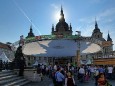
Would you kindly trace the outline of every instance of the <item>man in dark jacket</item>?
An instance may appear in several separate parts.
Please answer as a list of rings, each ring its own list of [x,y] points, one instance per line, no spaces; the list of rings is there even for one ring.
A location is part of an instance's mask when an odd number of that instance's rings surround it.
[[[19,60],[19,76],[23,76],[25,64],[25,60],[24,57],[20,57],[22,58]]]

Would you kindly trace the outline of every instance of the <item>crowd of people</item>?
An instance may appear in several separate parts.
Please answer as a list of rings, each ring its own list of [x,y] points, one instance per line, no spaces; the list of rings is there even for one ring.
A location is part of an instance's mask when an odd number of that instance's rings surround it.
[[[110,84],[108,81],[108,79],[115,79],[115,67],[109,66],[101,66],[103,65],[97,66],[92,66],[94,65],[90,66],[81,66],[79,69],[78,74],[78,78],[80,78],[80,82],[89,81],[89,79],[95,80],[95,86],[107,86],[107,84],[111,85]]]
[[[0,63],[0,69],[2,70],[6,70],[10,69],[10,65],[8,61],[6,61],[6,62],[1,60]]]
[[[38,65],[37,69],[37,73],[40,74],[42,74],[41,78],[41,82],[43,80],[43,76],[47,75],[48,77],[52,79],[54,86],[77,86],[78,81],[79,82],[81,83],[85,82],[90,83],[91,80],[94,80],[95,82],[95,86],[107,86],[107,84],[109,84],[108,86],[112,86],[108,81],[108,79],[115,79],[115,67],[111,66],[99,66],[89,65],[91,66],[85,65],[81,65],[80,67],[76,67],[72,65],[66,65],[62,66],[57,64],[53,65],[48,65],[48,66],[41,64],[43,65]]]
[[[56,63],[54,64],[56,65],[50,65],[52,64],[45,66],[47,65],[41,64],[43,65],[38,64],[37,68],[36,73],[40,75],[41,81],[43,80],[43,76],[47,76],[52,79],[54,86],[77,86],[78,82],[82,83],[85,82],[90,83],[91,80],[94,80],[95,82],[95,86],[107,86],[107,84],[109,84],[108,86],[113,86],[107,81],[110,80],[115,80],[115,67],[111,65],[107,66],[97,65],[82,65],[79,67],[68,64],[66,65],[60,65]],[[9,66],[9,63],[7,62],[2,62],[2,69],[4,69],[8,70]],[[19,75],[23,74],[23,73],[19,71]],[[25,66],[20,66],[23,67]],[[22,64],[21,62],[20,64]],[[21,67],[20,69],[22,69]]]

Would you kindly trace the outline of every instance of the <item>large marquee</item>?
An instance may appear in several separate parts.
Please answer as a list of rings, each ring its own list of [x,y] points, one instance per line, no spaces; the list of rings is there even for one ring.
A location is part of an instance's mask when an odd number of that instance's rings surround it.
[[[59,39],[55,40],[45,40],[33,42],[26,43],[23,48],[23,53],[26,55],[33,55],[38,56],[53,57],[59,57],[72,56],[76,56],[76,50],[78,50],[78,42],[74,40],[70,39],[72,40],[66,39]],[[94,43],[84,41],[80,41],[80,51],[82,55],[84,54],[93,53],[97,52],[101,50],[101,47],[98,45]]]

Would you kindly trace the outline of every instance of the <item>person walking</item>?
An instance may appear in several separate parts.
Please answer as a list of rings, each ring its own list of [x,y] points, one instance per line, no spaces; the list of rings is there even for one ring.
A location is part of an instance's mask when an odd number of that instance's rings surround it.
[[[114,67],[110,66],[106,69],[108,69],[108,78],[111,79],[112,79],[113,68]]]
[[[24,72],[24,67],[26,66],[25,61],[25,57],[24,59],[23,55],[19,61],[19,76],[23,76]]]
[[[65,80],[65,76],[61,73],[61,68],[59,68],[61,67],[57,68],[57,72],[55,73],[56,85],[54,86],[63,86]]]
[[[70,72],[67,73],[67,78],[65,78],[65,86],[75,86],[75,82],[74,78]]]
[[[81,66],[78,72],[79,76],[78,74],[79,78],[80,83],[81,82],[85,82],[84,81],[85,70],[83,66]]]
[[[98,86],[98,84],[99,72],[98,66],[97,66],[94,73],[95,81],[95,86]]]

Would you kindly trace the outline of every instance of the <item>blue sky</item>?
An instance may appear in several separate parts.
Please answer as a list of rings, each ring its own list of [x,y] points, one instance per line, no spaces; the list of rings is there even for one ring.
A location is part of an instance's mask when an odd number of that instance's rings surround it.
[[[71,23],[73,29],[73,33],[74,35],[76,30],[80,30],[82,35],[85,36],[91,36],[92,32],[94,28],[95,22],[95,17],[96,17],[98,24],[98,25],[100,29],[103,34],[103,36],[106,40],[107,36],[109,30],[110,34],[110,35],[113,40],[114,45],[115,43],[115,4],[115,0],[0,0],[0,42],[4,42],[2,43],[8,42],[12,42],[12,43],[18,40],[21,35],[25,35],[23,36],[26,37],[28,33],[30,28],[31,22],[32,20],[33,27],[33,31],[35,35],[38,35],[51,34],[51,28],[53,23],[55,26],[58,21],[56,17],[57,13],[60,13],[61,5],[63,6],[63,9],[65,17],[66,22],[69,24]]]

